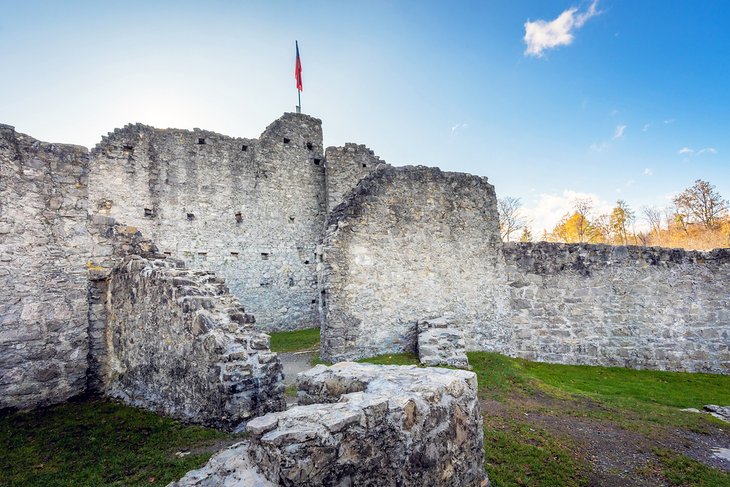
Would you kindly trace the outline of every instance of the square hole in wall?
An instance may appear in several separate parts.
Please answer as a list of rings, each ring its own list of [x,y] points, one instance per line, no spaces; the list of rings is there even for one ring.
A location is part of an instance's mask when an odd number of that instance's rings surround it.
[[[144,216],[147,217],[154,217],[154,213],[152,209],[146,208],[144,208]]]
[[[283,139],[283,143],[286,144],[290,143],[290,139],[285,137]]]
[[[186,217],[188,221],[193,221],[195,219],[195,215],[192,213],[188,213],[187,212]]]
[[[316,157],[313,161],[315,165],[319,166],[321,161],[321,160],[317,158]]]
[[[198,142],[197,140],[198,145],[205,145],[206,143],[206,142],[205,138],[198,138]]]
[[[295,217],[293,216],[289,216],[288,218],[289,224],[294,223],[295,219]]]
[[[237,223],[241,223],[243,221],[242,217],[242,213],[240,212],[236,212],[235,214],[235,218]]]
[[[295,283],[293,277],[289,277],[288,279],[288,283],[289,287],[294,287]]]
[[[133,145],[126,144],[122,146],[125,151],[132,151],[134,150],[134,146]]]
[[[311,142],[307,142],[306,147],[309,151],[312,151],[313,149],[313,144]]]
[[[246,151],[248,150],[248,146],[246,145],[242,145],[241,149],[242,151]]]
[[[362,165],[363,168],[366,168],[367,166],[364,162]]]
[[[312,299],[311,302],[311,304],[316,304],[316,299]]]
[[[261,259],[264,260],[269,260],[270,254],[268,253],[261,253]]]

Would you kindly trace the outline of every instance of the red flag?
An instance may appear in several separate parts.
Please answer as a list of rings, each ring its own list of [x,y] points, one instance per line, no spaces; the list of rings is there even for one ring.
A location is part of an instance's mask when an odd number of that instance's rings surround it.
[[[298,41],[295,41],[296,49],[296,54],[295,73],[294,71],[296,82],[296,87],[298,91],[303,91],[302,78],[302,69],[300,56],[298,46]]]

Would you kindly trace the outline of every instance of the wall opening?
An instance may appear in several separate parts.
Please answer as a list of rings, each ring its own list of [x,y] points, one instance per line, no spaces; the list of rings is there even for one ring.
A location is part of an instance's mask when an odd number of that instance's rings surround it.
[[[320,165],[321,160],[317,158],[314,159],[314,164],[318,166]]]
[[[247,152],[248,146],[246,145],[242,145],[241,148],[241,150],[245,152],[246,150]]]
[[[240,257],[239,256],[239,252],[232,251],[231,250],[230,255],[236,258]]]
[[[206,142],[205,138],[198,138],[198,142],[197,140],[198,145],[205,145],[206,143]]]
[[[188,213],[187,212],[186,217],[188,221],[193,221],[195,219],[195,215],[192,213]]]
[[[363,163],[362,166],[364,168],[368,167],[367,166],[367,164]]]
[[[123,145],[123,149],[126,151],[133,151],[135,146],[126,144],[127,145]]]
[[[240,212],[236,212],[235,214],[235,218],[237,223],[241,223],[243,221],[242,217],[242,213]]]
[[[311,142],[307,142],[306,144],[306,148],[310,151],[314,150],[313,149],[313,144]]]
[[[268,253],[261,253],[261,259],[264,260],[269,260],[270,254]]]
[[[286,144],[288,144],[290,141],[290,139],[285,137],[283,139],[283,143]]]
[[[154,213],[152,209],[146,208],[144,208],[144,216],[149,218],[154,217]]]

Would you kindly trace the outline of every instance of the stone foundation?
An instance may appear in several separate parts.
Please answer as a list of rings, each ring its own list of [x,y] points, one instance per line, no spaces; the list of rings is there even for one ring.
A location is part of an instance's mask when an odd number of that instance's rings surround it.
[[[299,398],[301,406],[255,419],[248,424],[249,442],[218,454],[202,470],[191,472],[173,486],[199,486],[226,485],[229,481],[262,477],[268,482],[261,485],[306,486],[459,486],[485,485],[482,421],[477,396],[476,375],[470,372],[443,369],[344,363],[329,367],[319,366],[298,376]],[[256,485],[248,480],[240,485]]]

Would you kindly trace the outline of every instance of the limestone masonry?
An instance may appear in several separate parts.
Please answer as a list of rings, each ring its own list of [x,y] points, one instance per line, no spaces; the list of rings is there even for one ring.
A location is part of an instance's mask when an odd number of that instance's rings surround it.
[[[471,372],[409,366],[381,366],[343,362],[330,367],[320,366],[298,375],[299,405],[283,412],[267,414],[248,423],[249,440],[213,456],[204,468],[189,473],[172,487],[224,485],[255,486],[417,486],[479,486],[485,480],[482,425],[475,374]]]
[[[93,149],[41,142],[0,124],[0,408],[28,408],[59,402],[87,391],[103,393],[189,421],[235,429],[253,417],[283,408],[280,364],[263,331],[322,327],[321,357],[334,361],[402,351],[420,352],[423,362],[467,366],[464,350],[485,350],[545,361],[730,374],[730,251],[696,252],[655,248],[549,244],[503,244],[499,236],[495,189],[486,178],[419,166],[391,167],[364,146],[323,147],[321,120],[289,112],[271,124],[257,139],[229,137],[203,130],[157,129],[137,123],[111,132]]]

